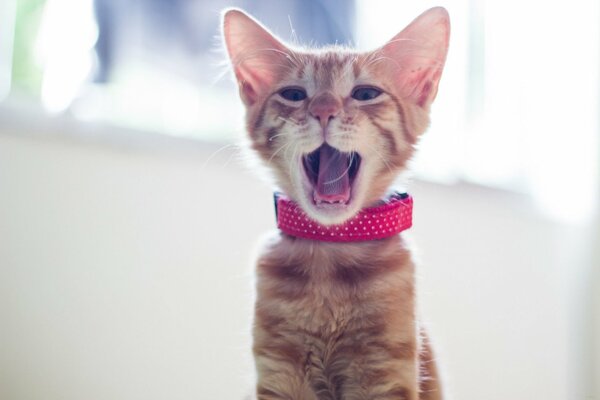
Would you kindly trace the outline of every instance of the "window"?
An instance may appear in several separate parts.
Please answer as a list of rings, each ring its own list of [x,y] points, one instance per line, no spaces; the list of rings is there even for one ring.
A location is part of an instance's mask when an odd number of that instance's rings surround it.
[[[597,177],[599,65],[600,34],[597,22],[600,6],[596,0],[552,3],[522,2],[517,8],[505,2],[469,0],[414,1],[392,2],[377,0],[334,1],[316,0],[257,1],[121,0],[3,0],[0,11],[0,97],[8,97],[8,102],[24,98],[39,102],[50,112],[66,112],[78,119],[126,126],[139,130],[221,141],[234,140],[242,127],[242,108],[223,61],[217,36],[220,10],[228,6],[239,6],[251,12],[283,38],[318,44],[349,41],[363,50],[379,46],[428,6],[443,5],[450,11],[453,27],[450,52],[438,98],[434,104],[431,128],[421,142],[415,168],[420,177],[445,181],[461,180],[530,194],[549,214],[571,220],[584,220],[593,208]],[[564,195],[570,196],[569,207],[565,206]]]

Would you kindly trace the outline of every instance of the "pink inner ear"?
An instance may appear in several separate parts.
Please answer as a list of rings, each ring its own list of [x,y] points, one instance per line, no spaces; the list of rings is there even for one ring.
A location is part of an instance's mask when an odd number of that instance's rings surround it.
[[[426,104],[431,94],[431,90],[433,85],[431,81],[425,81],[421,90],[419,90],[420,94],[420,95],[417,100],[417,104],[422,107]]]
[[[233,9],[226,12],[224,16],[223,32],[226,45],[240,88],[243,99],[247,104],[251,104],[271,89],[279,74],[282,66],[286,64],[287,55],[291,52],[265,28],[256,21],[241,11]]]
[[[441,76],[442,68],[434,65],[424,69],[419,72],[409,73],[406,78],[402,73],[398,77],[398,84],[403,88],[402,92],[407,94],[405,96],[412,98],[419,106],[424,107],[433,101],[436,95],[437,87]]]
[[[392,62],[386,63],[386,69],[392,76],[398,90],[403,97],[409,98],[422,107],[427,106],[434,100],[446,57],[448,46],[450,28],[448,14],[443,8],[438,7],[427,11],[417,18],[407,27],[386,44],[381,50]]]
[[[278,67],[282,62],[271,55],[260,54],[255,58],[242,61],[235,67],[235,74],[238,81],[243,95],[252,103],[256,101],[262,95],[268,92],[277,79]]]
[[[258,95],[254,88],[255,87],[242,77],[240,78],[238,73],[235,74],[239,83],[239,87],[240,93],[245,103],[250,105],[255,103],[258,99]]]

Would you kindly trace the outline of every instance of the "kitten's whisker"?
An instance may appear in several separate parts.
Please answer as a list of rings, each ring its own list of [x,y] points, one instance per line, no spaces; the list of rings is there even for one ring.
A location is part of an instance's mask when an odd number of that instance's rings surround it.
[[[413,49],[409,48],[404,50],[403,53],[404,57],[409,56],[414,58],[418,58],[427,61],[427,68],[436,68],[440,69],[443,67],[444,61],[443,59],[432,58],[431,56],[422,54],[419,48],[415,48]],[[367,67],[379,62],[384,61],[389,61],[395,64],[400,69],[404,68],[398,60],[391,57],[385,56],[379,51],[373,53],[365,59],[362,65],[363,67]],[[395,41],[413,41],[410,39],[399,39]]]
[[[286,132],[282,132],[282,133],[277,134],[270,137],[269,137],[268,141],[272,141],[274,138],[288,134]]]
[[[284,56],[287,58],[289,55],[289,53],[278,49],[272,48],[263,48],[265,49],[260,49],[255,51],[251,53],[245,53],[245,57],[240,60],[243,61],[252,57],[256,57],[262,53],[265,52],[270,52],[279,53],[279,54]]]
[[[292,16],[288,15],[288,19],[290,27],[292,39],[292,43],[296,45],[299,43],[296,31],[293,26],[291,17]]]
[[[284,152],[284,158],[288,159],[289,160],[288,156],[288,152],[290,148],[294,148],[294,150],[297,145],[296,143],[296,146],[292,147],[293,146],[288,146]],[[290,145],[294,143],[290,142]]]
[[[239,156],[241,153],[241,151],[236,151],[238,152],[231,152],[231,153],[228,158],[223,165],[223,167],[227,167],[235,156]],[[241,150],[239,147],[238,150]]]
[[[289,170],[291,171],[295,169],[295,167],[293,164],[297,154],[299,145],[296,143],[293,150],[292,157],[288,159],[289,166]]]
[[[402,68],[402,67],[398,61],[392,58],[386,56],[380,55],[379,57],[369,60],[365,63],[363,67],[367,67],[383,61],[389,61],[395,64],[398,68]]]
[[[201,164],[200,170],[203,170],[216,155],[229,148],[234,148],[238,153],[241,149],[241,147],[239,144],[235,143],[232,143],[224,145],[215,151],[206,159],[202,165]]]
[[[287,118],[281,116],[277,116],[277,119],[280,119],[284,121],[295,125],[298,126],[300,125],[299,121],[298,121],[294,119],[289,117]]]
[[[392,162],[392,165],[384,158],[383,155],[372,146],[366,143],[365,143],[369,149],[375,153],[381,160],[388,169],[389,169],[390,173],[394,173],[392,166],[393,166],[395,169],[396,167]]]
[[[280,50],[276,49],[263,49],[247,54],[243,54],[231,62],[235,66],[239,66],[248,60],[257,59],[257,58],[261,61],[259,57],[261,52],[267,52],[271,51],[274,52],[279,53],[284,56],[287,61],[290,61],[287,64],[274,62],[269,63],[267,62],[261,62],[260,64],[256,64],[257,67],[261,66],[278,66],[278,67],[291,69],[297,67],[297,61],[289,54]]]
[[[352,164],[352,162],[354,155],[354,151],[351,156],[350,161],[346,170],[338,177],[332,180],[326,182],[323,184],[329,184],[334,183],[342,179],[344,176],[348,174]]]
[[[293,143],[291,142],[289,142],[279,147],[271,156],[268,161],[269,164],[279,152],[284,149],[288,147]]]

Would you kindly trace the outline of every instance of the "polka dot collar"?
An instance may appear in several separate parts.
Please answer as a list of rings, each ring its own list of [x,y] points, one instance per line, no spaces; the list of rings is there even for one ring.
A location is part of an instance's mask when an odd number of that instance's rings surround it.
[[[296,203],[279,193],[274,195],[277,226],[283,233],[300,238],[323,241],[336,242],[351,242],[381,239],[393,236],[411,227],[412,223],[413,198],[406,193],[395,192],[387,198],[383,204],[361,210],[355,217],[339,225],[325,226],[309,218]]]

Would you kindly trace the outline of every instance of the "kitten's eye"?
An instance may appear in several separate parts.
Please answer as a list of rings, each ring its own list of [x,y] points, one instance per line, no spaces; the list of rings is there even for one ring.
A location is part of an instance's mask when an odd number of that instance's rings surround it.
[[[286,88],[282,90],[279,92],[280,96],[287,100],[291,101],[296,102],[304,100],[307,96],[306,92],[303,89],[299,88]]]
[[[374,87],[358,87],[353,90],[351,97],[357,100],[361,101],[365,101],[373,99],[379,96],[382,92],[381,90]]]

